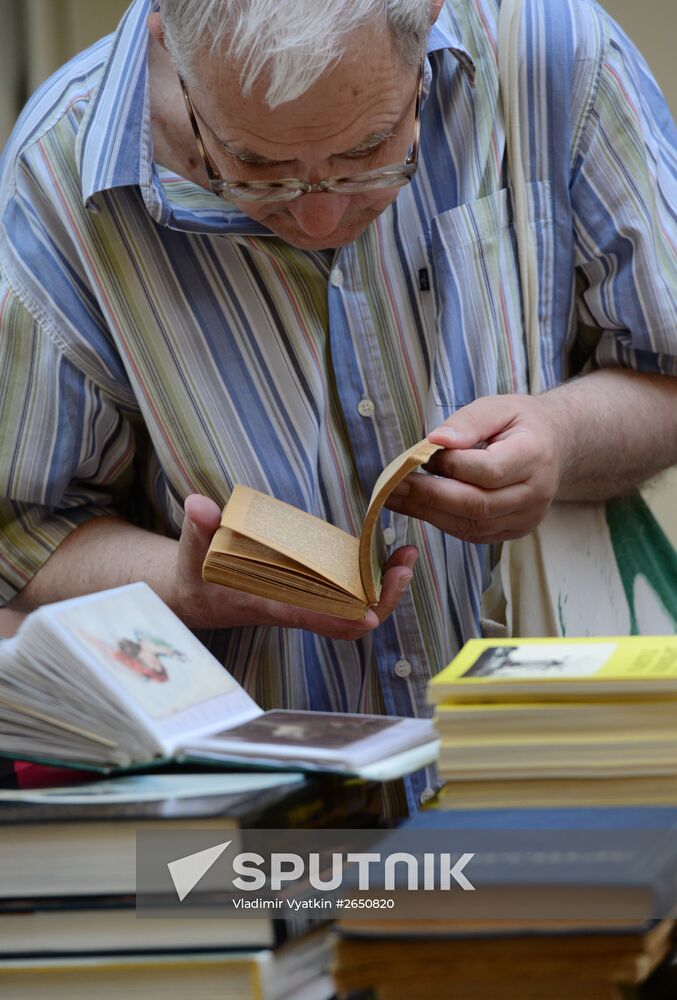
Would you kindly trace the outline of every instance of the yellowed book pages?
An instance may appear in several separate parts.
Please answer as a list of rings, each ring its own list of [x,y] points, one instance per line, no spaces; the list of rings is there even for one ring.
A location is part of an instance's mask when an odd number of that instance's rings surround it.
[[[677,801],[677,777],[674,772],[661,775],[643,773],[637,776],[624,775],[614,777],[569,779],[548,777],[538,778],[486,780],[475,776],[470,780],[454,780],[446,783],[431,807],[442,809],[528,808],[616,806],[674,805]]]
[[[470,744],[492,740],[516,741],[539,740],[550,743],[561,738],[585,739],[591,736],[622,739],[632,736],[639,739],[677,739],[677,699],[665,697],[665,700],[649,699],[602,701],[558,701],[519,703],[514,701],[486,702],[480,704],[446,702],[437,705],[434,714],[436,728],[444,741]]]
[[[425,465],[442,446],[438,444],[432,444],[425,438],[391,461],[383,471],[374,484],[360,537],[360,576],[370,605],[377,603],[381,589],[381,566],[383,562],[384,547],[379,545],[380,535],[377,529],[383,505],[397,485],[420,465]]]
[[[500,736],[493,738],[491,734],[475,737],[464,736],[460,739],[451,727],[446,732],[437,725],[436,730],[441,737],[441,747],[450,751],[466,751],[471,754],[477,752],[502,753],[509,757],[513,750],[522,755],[536,752],[544,755],[561,751],[565,754],[569,750],[583,754],[594,754],[599,750],[617,751],[635,760],[636,754],[650,746],[662,758],[663,752],[677,758],[677,731],[673,725],[673,729],[659,729],[608,733],[576,732],[529,735],[505,738]]]
[[[409,997],[413,988],[426,982],[430,996],[465,998],[464,983],[495,985],[505,982],[537,983],[542,992],[524,994],[540,998],[550,997],[550,987],[559,982],[567,982],[571,990],[566,999],[585,997],[595,984],[619,982],[634,983],[646,977],[670,949],[668,935],[642,953],[632,946],[629,955],[597,950],[591,937],[592,945],[588,959],[582,954],[573,956],[548,954],[548,938],[532,937],[533,949],[529,955],[515,949],[515,954],[499,958],[492,955],[492,939],[485,940],[484,952],[467,957],[450,954],[450,942],[443,938],[436,941],[422,938],[404,941],[395,937],[366,940],[339,938],[336,943],[333,973],[339,992],[374,987],[380,991],[391,987],[400,989],[398,996]],[[500,989],[494,996],[503,998],[504,994]]]
[[[323,520],[268,495],[241,485],[236,485],[222,516],[222,526],[239,535],[253,540],[270,549],[270,562],[277,561],[277,554],[284,556],[317,575],[330,580],[358,599],[367,602],[359,571],[359,542],[355,537]]]
[[[658,956],[633,956],[629,958],[604,959],[597,955],[586,969],[581,962],[571,962],[566,959],[550,960],[535,954],[529,959],[509,959],[500,964],[492,961],[489,956],[471,961],[445,961],[440,957],[435,964],[428,963],[421,947],[416,944],[410,949],[410,957],[401,942],[396,942],[399,954],[391,958],[383,948],[382,955],[374,958],[374,966],[351,969],[339,968],[334,974],[339,989],[345,991],[373,986],[380,987],[391,985],[400,987],[400,997],[409,997],[408,986],[427,980],[431,988],[435,983],[440,991],[432,995],[437,997],[454,996],[450,989],[467,981],[487,984],[513,980],[540,983],[543,993],[538,1000],[548,996],[547,987],[552,982],[567,980],[573,985],[577,982],[582,987],[591,982],[620,982],[631,984],[645,979],[668,950],[667,944]],[[578,995],[571,991],[566,1000],[574,1000]],[[459,1000],[466,996],[459,991]]]
[[[446,1000],[529,1000],[611,1000],[622,1000],[621,989],[612,983],[561,979],[557,981],[521,980],[508,980],[503,976],[493,982],[465,980],[444,985],[447,990],[444,994]],[[429,1000],[441,994],[435,992],[439,981],[418,978],[418,982],[406,985],[406,1000]],[[397,984],[377,987],[375,994],[376,1000],[402,1000],[402,985]]]
[[[396,485],[416,467],[427,462],[440,447],[424,439],[397,457],[383,470],[374,487],[359,539],[315,516],[246,486],[236,485],[222,514],[221,526],[214,536],[203,567],[205,580],[310,609],[353,619],[363,619],[368,607],[378,602],[381,585],[381,566],[385,556],[385,547],[379,527],[379,519],[384,503]]]
[[[490,779],[495,776],[522,778],[542,778],[548,775],[565,777],[614,775],[650,773],[670,774],[677,772],[677,752],[674,746],[635,743],[625,748],[623,744],[601,743],[595,746],[557,743],[550,746],[510,746],[463,748],[441,746],[437,763],[443,778],[476,777]]]

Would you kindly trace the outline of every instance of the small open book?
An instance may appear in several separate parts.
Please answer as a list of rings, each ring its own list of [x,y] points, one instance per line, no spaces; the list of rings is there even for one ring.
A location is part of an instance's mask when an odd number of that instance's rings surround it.
[[[381,588],[381,567],[385,559],[385,547],[379,517],[385,501],[397,484],[419,465],[425,464],[440,447],[424,439],[394,459],[383,471],[375,484],[359,539],[313,515],[245,486],[236,484],[222,515],[221,525],[214,536],[203,566],[203,578],[208,581],[310,610],[361,621],[368,608],[378,602]]]
[[[235,763],[292,769],[352,772],[376,780],[389,780],[426,765],[435,758],[437,746],[430,720],[304,711],[262,711],[246,692],[148,586],[138,583],[46,606],[29,615],[15,638],[0,644],[0,755],[70,766],[106,770],[145,766],[170,760]]]

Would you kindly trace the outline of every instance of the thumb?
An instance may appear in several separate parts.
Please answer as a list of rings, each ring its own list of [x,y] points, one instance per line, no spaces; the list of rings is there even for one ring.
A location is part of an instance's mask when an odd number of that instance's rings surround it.
[[[183,579],[196,578],[201,579],[203,562],[213,536],[220,524],[221,512],[217,504],[205,496],[193,494],[186,498],[184,505],[185,516],[179,542],[177,571]]]
[[[439,444],[448,449],[469,449],[489,440],[506,429],[515,418],[516,412],[514,397],[507,396],[499,397],[482,397],[464,406],[451,416],[445,423],[428,434],[428,439],[431,443]]]
[[[412,570],[418,558],[418,551],[413,545],[407,545],[399,548],[392,553],[382,569],[384,573],[391,569],[402,566]]]

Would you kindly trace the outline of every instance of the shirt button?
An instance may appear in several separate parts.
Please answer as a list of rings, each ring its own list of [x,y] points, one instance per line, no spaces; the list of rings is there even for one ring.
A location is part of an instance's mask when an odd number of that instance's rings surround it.
[[[427,787],[419,794],[419,801],[420,805],[424,805],[435,797],[435,791],[432,787]]]
[[[394,666],[394,673],[400,678],[406,678],[410,676],[412,668],[410,662],[404,659],[399,659]]]
[[[385,543],[389,546],[393,544],[396,538],[396,532],[394,528],[390,527],[386,527],[383,532],[383,536]]]
[[[364,417],[373,417],[375,412],[375,404],[370,398],[364,398],[359,401],[357,408],[359,414]]]
[[[330,273],[330,277],[329,278],[331,285],[338,288],[342,286],[344,281],[344,277],[343,273],[341,269],[335,266]]]

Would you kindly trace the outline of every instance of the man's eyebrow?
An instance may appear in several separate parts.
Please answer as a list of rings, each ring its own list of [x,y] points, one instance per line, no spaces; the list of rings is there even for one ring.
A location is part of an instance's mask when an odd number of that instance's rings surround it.
[[[392,139],[396,132],[396,126],[387,130],[375,132],[351,149],[339,155],[340,157],[349,158],[358,157],[366,153],[372,152]]]
[[[242,161],[250,164],[263,166],[278,165],[284,163],[292,163],[296,161],[292,160],[281,160],[271,159],[247,149],[236,149],[228,142],[224,140],[220,140],[220,145],[226,152]]]
[[[396,133],[396,127],[382,131],[376,131],[347,151],[336,154],[332,158],[343,159],[358,158],[376,150],[393,138]],[[286,163],[294,163],[294,160],[280,160],[268,158],[246,148],[242,149],[235,149],[232,144],[225,140],[221,140],[220,145],[226,152],[244,162],[260,166],[274,166]]]

